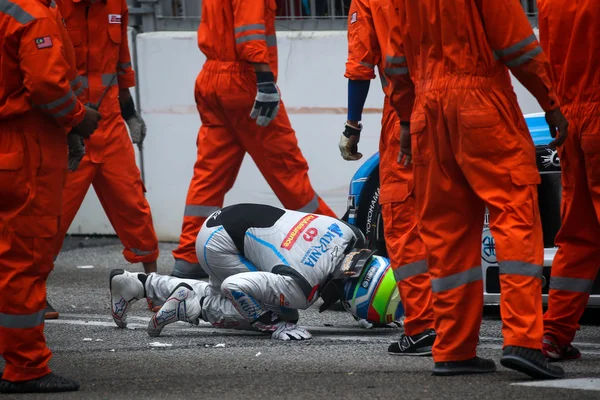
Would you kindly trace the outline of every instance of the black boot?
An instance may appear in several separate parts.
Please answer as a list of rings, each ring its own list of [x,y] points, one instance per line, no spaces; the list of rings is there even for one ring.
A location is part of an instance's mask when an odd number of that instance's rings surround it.
[[[446,376],[470,374],[485,373],[491,373],[496,371],[496,366],[493,360],[474,357],[474,358],[462,361],[440,362],[436,362],[432,372],[433,375],[440,376]]]
[[[79,390],[80,385],[77,381],[59,376],[53,373],[51,373],[40,378],[26,381],[16,382],[12,382],[2,379],[0,382],[0,393],[47,393],[60,392],[75,391]]]
[[[501,359],[501,363],[504,367],[516,370],[530,376],[535,379],[555,379],[562,378],[566,375],[561,367],[549,364],[548,360],[545,358],[540,350],[530,348],[514,346],[506,346],[503,351],[503,355]]]

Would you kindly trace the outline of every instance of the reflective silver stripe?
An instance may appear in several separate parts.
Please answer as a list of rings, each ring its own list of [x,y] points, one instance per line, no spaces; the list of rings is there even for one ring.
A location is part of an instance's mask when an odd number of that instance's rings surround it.
[[[107,85],[113,86],[118,84],[118,80],[114,77],[118,74],[112,73],[108,73],[110,74],[102,74],[101,80],[104,87],[109,86]]]
[[[401,64],[406,62],[406,57],[402,56],[393,56],[387,55],[386,57],[386,61],[387,63],[396,64]]]
[[[316,211],[319,207],[319,198],[316,192],[312,200],[307,204],[301,208],[297,210],[296,211],[308,213],[312,213]]]
[[[0,313],[0,327],[6,328],[19,329],[23,329],[32,328],[36,327],[40,325],[44,322],[45,311],[44,309],[35,313],[26,315],[17,315]]]
[[[510,67],[514,67],[519,66],[529,61],[539,54],[543,52],[541,46],[538,46],[532,50],[513,60],[512,60],[505,62],[506,65]]]
[[[397,282],[428,272],[427,264],[426,260],[421,260],[401,266],[393,270],[395,278]]]
[[[539,265],[518,261],[499,261],[499,274],[505,274],[527,276],[536,277],[541,278],[542,272],[543,267]]]
[[[385,75],[380,73],[380,79],[382,86],[383,90],[384,89],[387,87],[388,83],[387,79],[386,79]]]
[[[26,24],[36,19],[24,10],[18,5],[7,0],[0,0],[0,12],[4,13],[10,16],[20,23],[22,24]]]
[[[133,248],[130,249],[130,251],[139,256],[143,256],[151,254],[157,250],[154,250],[146,251]]]
[[[513,54],[521,50],[530,44],[536,41],[537,37],[533,33],[532,35],[507,48],[500,50],[496,50],[495,53],[498,58]]]
[[[51,8],[56,8],[56,4],[53,0],[50,5]]]
[[[126,69],[131,67],[132,66],[131,62],[127,62],[127,63],[118,64],[118,67],[124,70],[126,70]]]
[[[384,68],[384,72],[388,75],[390,76],[397,75],[403,75],[408,74],[408,68],[406,67],[397,67],[393,68]]]
[[[265,25],[263,24],[248,24],[250,25],[245,25],[237,27],[234,30],[235,34],[236,34],[253,30],[265,30]]]
[[[277,46],[277,40],[276,35],[267,35],[266,38],[266,42],[268,47]]]
[[[260,40],[264,41],[266,40],[266,36],[263,34],[253,34],[251,35],[244,36],[242,37],[236,38],[236,44],[240,44],[249,41],[256,40]]]
[[[47,110],[53,109],[60,106],[65,104],[69,101],[75,101],[76,97],[72,89],[68,89],[70,90],[64,95],[60,98],[52,102],[45,104],[38,105],[38,107]]]
[[[198,278],[203,278],[206,274],[202,268],[200,264],[187,262],[186,260],[176,259],[173,270],[171,275],[174,276],[191,279]]]
[[[220,207],[211,206],[195,205],[186,205],[185,207],[184,216],[199,217],[207,217],[216,211],[220,209]]]
[[[573,292],[587,293],[591,293],[593,286],[594,282],[593,280],[576,278],[560,277],[551,277],[549,287],[549,289],[557,290],[561,290]]]
[[[82,78],[79,76],[78,75],[75,79],[70,82],[71,87],[75,87],[76,86],[80,83],[82,83]]]
[[[431,280],[432,291],[437,293],[438,292],[446,291],[454,289],[472,282],[482,280],[482,271],[481,266],[477,266],[472,268],[465,271],[442,278],[432,279]]]
[[[360,64],[361,65],[371,69],[374,69],[375,66],[372,64],[361,61]]]
[[[86,76],[80,76],[83,89],[84,88],[88,88],[88,77]]]
[[[74,100],[69,106],[62,110],[53,114],[55,118],[60,118],[65,116],[72,112],[75,107],[77,103],[77,99]]]
[[[84,92],[85,88],[82,84],[79,88],[74,91],[74,94],[78,97]]]

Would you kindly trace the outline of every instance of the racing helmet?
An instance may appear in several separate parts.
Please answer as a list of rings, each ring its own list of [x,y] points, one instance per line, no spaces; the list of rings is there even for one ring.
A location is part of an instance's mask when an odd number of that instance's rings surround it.
[[[356,320],[364,319],[371,323],[383,325],[399,320],[405,313],[400,298],[397,283],[389,259],[375,255],[373,251],[364,249],[348,254],[345,258],[340,269],[341,279],[339,273],[331,285],[335,290],[335,295],[330,288],[329,294],[322,295],[324,303],[320,310],[321,312],[339,299],[346,310],[354,316]]]

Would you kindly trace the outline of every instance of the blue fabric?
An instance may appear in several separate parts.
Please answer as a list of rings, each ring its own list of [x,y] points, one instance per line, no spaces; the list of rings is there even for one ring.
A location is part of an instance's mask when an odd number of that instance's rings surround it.
[[[367,97],[370,85],[370,80],[354,80],[348,79],[348,115],[347,119],[350,121],[361,121],[363,108]]]

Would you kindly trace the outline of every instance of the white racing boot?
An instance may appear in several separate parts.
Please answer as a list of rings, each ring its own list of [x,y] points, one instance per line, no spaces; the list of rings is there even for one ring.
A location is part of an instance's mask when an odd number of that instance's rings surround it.
[[[185,283],[180,283],[171,293],[169,297],[160,309],[151,319],[148,325],[147,332],[150,337],[158,337],[165,326],[178,321],[188,322],[195,325],[199,325],[199,319],[201,311],[200,298],[196,295],[191,286]]]
[[[141,299],[145,298],[145,289],[143,284],[137,276],[146,274],[142,273],[131,273],[119,268],[111,271],[109,284],[111,295],[111,314],[117,326],[124,329],[127,325],[127,312],[132,304]]]

